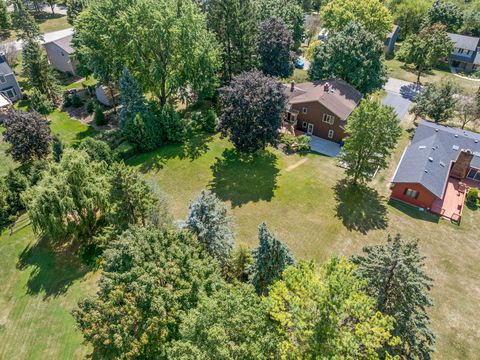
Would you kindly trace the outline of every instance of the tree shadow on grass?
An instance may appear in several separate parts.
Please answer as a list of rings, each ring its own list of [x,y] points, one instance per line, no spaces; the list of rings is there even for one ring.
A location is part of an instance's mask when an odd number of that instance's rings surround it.
[[[213,135],[201,132],[189,131],[184,142],[180,144],[167,144],[154,151],[138,155],[128,161],[128,164],[133,166],[140,165],[139,169],[143,174],[151,171],[157,172],[161,170],[169,159],[179,158],[180,159],[188,159],[192,161],[203,155],[210,149],[209,144],[212,139]]]
[[[336,213],[336,217],[342,220],[343,225],[350,231],[358,231],[365,235],[369,230],[384,229],[388,226],[387,209],[383,197],[379,195],[377,191],[364,185],[354,185],[345,180],[341,180],[335,185],[334,189],[337,202]]]
[[[90,271],[89,267],[84,265],[73,253],[69,247],[61,247],[42,237],[35,244],[31,244],[26,247],[19,256],[17,264],[17,269],[31,272],[27,284],[27,294],[33,295],[44,292],[44,298],[55,297],[64,294],[73,283],[76,280],[81,278]]]
[[[222,158],[217,158],[212,168],[213,174],[213,178],[209,185],[212,191],[223,201],[231,201],[233,207],[239,207],[249,202],[266,201],[270,201],[273,197],[276,186],[279,169],[277,165],[277,156],[269,151],[261,151],[254,155],[244,155],[233,149],[227,149],[223,151]]]

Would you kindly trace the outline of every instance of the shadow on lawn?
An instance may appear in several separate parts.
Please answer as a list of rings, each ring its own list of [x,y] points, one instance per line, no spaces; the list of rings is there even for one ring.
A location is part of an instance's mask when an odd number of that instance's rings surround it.
[[[64,294],[72,284],[76,280],[82,277],[91,270],[86,266],[77,258],[71,255],[71,250],[67,248],[58,250],[56,244],[54,245],[43,236],[35,244],[31,244],[26,247],[19,256],[17,264],[17,269],[30,271],[30,275],[27,283],[27,294],[35,294],[44,293],[44,298],[54,297]]]
[[[336,199],[338,203],[336,209],[336,216],[342,220],[344,226],[351,231],[358,231],[364,234],[371,230],[380,229],[384,229],[388,226],[387,211],[383,197],[379,195],[377,191],[364,185],[353,185],[345,180],[341,180],[336,184],[334,188]]]
[[[167,161],[174,158],[194,160],[206,153],[209,149],[209,143],[214,135],[201,132],[190,131],[188,134],[185,141],[181,144],[168,144],[163,146],[157,150],[139,155],[128,161],[128,164],[133,166],[140,165],[140,171],[144,173],[152,171],[158,172],[162,169]]]
[[[277,156],[269,151],[261,151],[254,155],[244,155],[233,149],[224,150],[222,158],[217,158],[212,168],[213,178],[209,186],[214,193],[223,201],[231,201],[233,207],[241,206],[249,202],[266,201],[270,201],[273,197],[279,171],[277,164]]]

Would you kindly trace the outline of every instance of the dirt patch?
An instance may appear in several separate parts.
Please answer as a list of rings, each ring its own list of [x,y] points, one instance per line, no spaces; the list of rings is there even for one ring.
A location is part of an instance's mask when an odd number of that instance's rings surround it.
[[[302,159],[286,168],[286,171],[289,172],[293,170],[303,164],[309,160],[307,158],[303,158],[305,159]]]

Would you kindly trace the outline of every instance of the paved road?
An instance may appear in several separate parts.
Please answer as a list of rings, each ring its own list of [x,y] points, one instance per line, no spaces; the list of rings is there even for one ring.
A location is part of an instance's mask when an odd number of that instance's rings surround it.
[[[54,13],[57,14],[66,15],[67,13],[67,7],[64,5],[55,5],[54,9]],[[44,5],[43,10],[44,12],[48,13],[52,13],[51,7],[48,5]],[[8,11],[13,12],[13,5],[11,5],[7,7]],[[29,7],[33,10],[33,6]]]
[[[44,39],[43,43],[51,42],[69,35],[73,34],[73,28],[68,28],[70,29],[66,29],[58,31],[47,33],[44,34]],[[0,44],[0,48],[3,47],[8,47],[12,45],[18,50],[22,49],[23,45],[22,41],[13,41],[15,42],[4,43]]]
[[[413,99],[417,95],[421,88],[416,84],[409,82],[393,78],[390,78],[384,86],[384,89],[387,93],[383,100],[382,99],[382,104],[387,105],[393,107],[400,121],[403,121],[411,105]]]

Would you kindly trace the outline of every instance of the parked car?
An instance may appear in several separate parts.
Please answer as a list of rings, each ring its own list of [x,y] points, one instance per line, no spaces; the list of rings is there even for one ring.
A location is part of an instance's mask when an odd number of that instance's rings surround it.
[[[305,64],[303,60],[301,59],[297,59],[295,62],[295,68],[300,69],[304,69]]]

